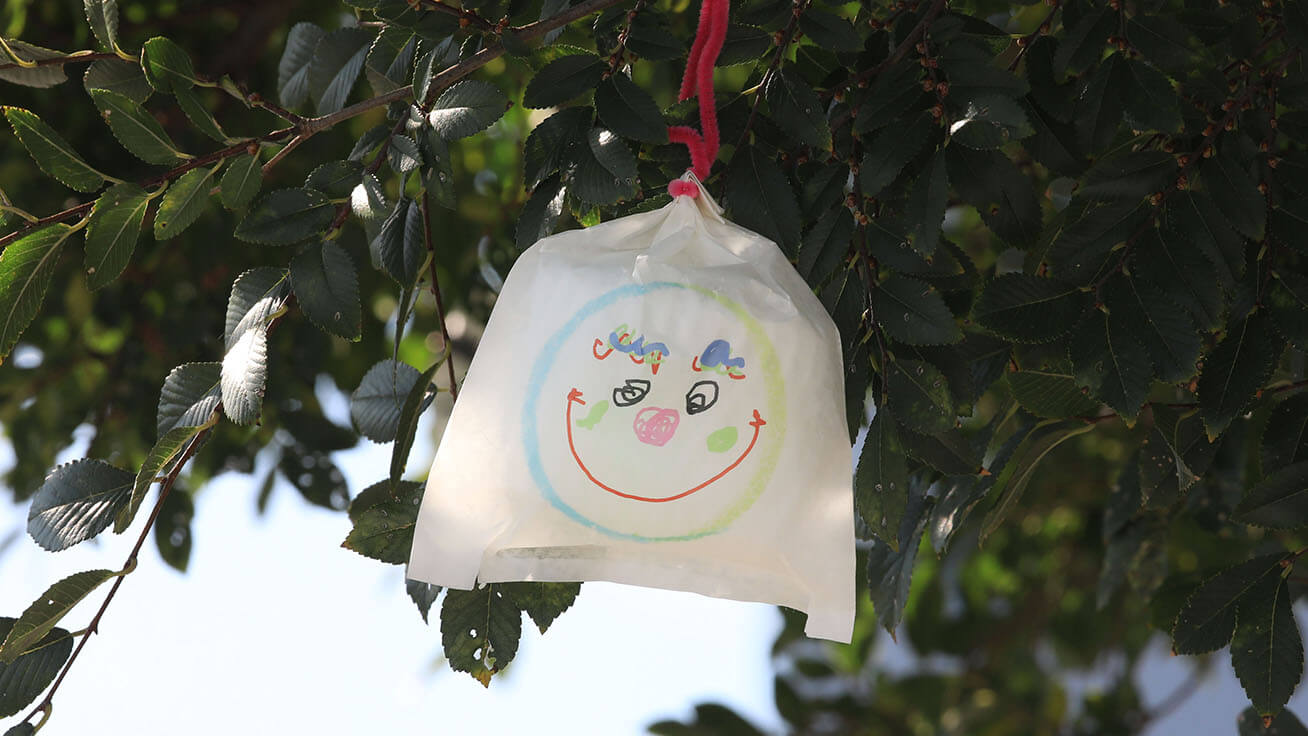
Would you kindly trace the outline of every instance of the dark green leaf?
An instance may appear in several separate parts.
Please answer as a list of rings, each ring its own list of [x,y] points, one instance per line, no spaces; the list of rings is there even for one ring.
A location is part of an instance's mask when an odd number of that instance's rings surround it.
[[[102,117],[108,125],[115,138],[131,153],[142,160],[152,164],[172,165],[182,158],[191,158],[179,151],[152,115],[134,101],[118,93],[105,90],[94,89],[89,91]]]
[[[660,13],[648,7],[639,13],[630,22],[627,40],[627,48],[642,59],[652,61],[675,59],[683,55],[686,50],[683,43],[672,31]]]
[[[1074,121],[1081,146],[1089,153],[1107,149],[1118,130],[1123,111],[1121,96],[1118,92],[1124,84],[1122,80],[1125,75],[1119,55],[1115,54],[1097,68],[1081,86],[1081,91],[1074,106]]]
[[[117,575],[113,570],[91,570],[71,575],[50,586],[36,601],[32,603],[12,625],[0,646],[0,663],[13,666],[20,656],[32,650],[42,642],[62,617],[101,584]]]
[[[430,125],[446,140],[454,140],[475,134],[485,129],[502,117],[510,102],[499,88],[479,80],[465,80],[448,88],[437,98],[428,117]]]
[[[0,718],[5,718],[16,714],[24,707],[36,699],[55,678],[70,655],[73,645],[73,638],[67,630],[54,628],[32,647],[31,651],[9,664],[0,664]],[[0,617],[0,640],[7,637],[17,619],[9,617]],[[16,736],[30,736],[33,732],[31,724],[24,722],[5,732],[6,736],[17,731]]]
[[[1298,462],[1273,471],[1249,491],[1237,509],[1240,520],[1259,526],[1278,529],[1287,529],[1308,525],[1308,462]]]
[[[932,434],[947,430],[955,424],[956,416],[948,385],[940,371],[934,366],[923,361],[913,360],[895,360],[886,370],[885,379],[891,407],[895,418],[908,428],[919,433]]]
[[[48,551],[60,551],[98,535],[112,522],[115,515],[130,497],[134,481],[133,474],[97,459],[81,459],[55,468],[34,495],[28,517],[27,531],[40,546]]]
[[[41,170],[71,188],[81,192],[91,192],[97,190],[104,182],[104,175],[86,163],[64,138],[37,116],[26,109],[4,106],[4,113],[15,133]]]
[[[876,196],[896,179],[907,164],[921,152],[936,130],[935,122],[928,111],[904,120],[899,124],[889,126],[866,145],[864,158],[859,173],[863,196]]]
[[[1130,151],[1118,156],[1106,158],[1096,163],[1086,175],[1084,185],[1078,189],[1077,194],[1094,199],[1139,199],[1164,190],[1174,181],[1177,171],[1176,160],[1170,153],[1154,150]]]
[[[192,224],[203,212],[208,203],[212,180],[217,171],[217,166],[211,169],[194,169],[184,174],[171,184],[164,194],[154,219],[154,236],[156,240],[165,240],[177,236]]]
[[[1116,313],[1109,314],[1099,310],[1092,310],[1071,335],[1069,349],[1074,375],[1078,386],[1086,388],[1096,397],[1112,408],[1129,423],[1133,421],[1144,403],[1152,377],[1150,354],[1126,320]]]
[[[1152,211],[1148,203],[1126,200],[1111,202],[1085,209],[1074,222],[1061,228],[1048,253],[1056,277],[1080,285],[1089,285],[1095,282],[1113,262],[1113,255],[1120,244],[1147,233],[1147,221]]]
[[[599,83],[606,66],[597,56],[586,54],[562,56],[539,70],[527,85],[523,98],[523,105],[528,108],[541,109],[556,106],[593,88]]]
[[[1260,312],[1234,321],[1228,325],[1224,339],[1205,357],[1203,370],[1198,380],[1197,391],[1202,416],[1210,438],[1214,439],[1223,432],[1234,418],[1244,410],[1269,378],[1283,346],[1271,332],[1269,321],[1264,313]]]
[[[1301,679],[1304,665],[1302,639],[1292,610],[1293,598],[1280,571],[1274,570],[1265,574],[1240,600],[1236,630],[1231,645],[1231,659],[1233,668],[1253,706],[1260,714],[1268,716],[1277,714],[1289,699]]]
[[[122,533],[129,527],[150,487],[160,475],[170,467],[200,430],[200,426],[178,426],[163,434],[151,449],[136,476],[130,499],[118,511],[115,521],[115,533]],[[217,421],[216,416],[208,419],[209,425]]]
[[[298,442],[285,448],[278,464],[278,468],[305,500],[312,504],[335,511],[345,510],[350,502],[349,489],[343,474],[327,453]]]
[[[1005,155],[998,151],[980,151],[961,146],[946,147],[946,159],[949,181],[964,201],[975,206],[986,225],[1001,238],[1013,245],[1023,247],[1036,242],[1040,234],[1042,216],[1040,205],[1030,179]]]
[[[388,93],[405,85],[410,78],[417,46],[417,40],[411,32],[394,26],[385,26],[370,46],[365,63],[365,75],[375,94],[379,95]]]
[[[1260,456],[1263,472],[1269,472],[1290,464],[1308,460],[1308,394],[1300,393],[1278,404],[1269,417],[1262,439]]]
[[[838,268],[849,253],[855,222],[848,210],[843,207],[823,213],[817,221],[804,236],[799,255],[798,271],[812,283],[819,283]]]
[[[53,275],[62,245],[73,231],[69,225],[55,224],[34,231],[12,242],[0,252],[0,358],[8,356],[19,337],[38,312]]]
[[[322,194],[313,189],[278,189],[268,193],[247,213],[235,230],[235,236],[243,241],[273,245],[289,245],[305,240],[325,230],[331,223],[335,215],[335,206]]]
[[[393,448],[390,466],[390,482],[394,486],[400,483],[416,434],[419,418],[430,403],[437,389],[431,382],[433,377],[449,356],[444,354],[438,358],[418,379],[409,390],[399,411],[397,422],[395,444]]]
[[[1222,296],[1215,266],[1194,246],[1192,241],[1179,233],[1166,229],[1147,228],[1137,239],[1131,261],[1133,276],[1156,287],[1166,296],[1187,310],[1201,329],[1212,329],[1221,324]]]
[[[118,40],[119,14],[116,0],[83,0],[84,11],[89,25],[93,33],[102,46],[110,50],[118,50]]]
[[[595,106],[597,115],[607,128],[623,137],[655,143],[667,143],[667,127],[660,110],[653,98],[623,73],[615,73],[598,85],[595,94]]]
[[[208,423],[221,398],[221,362],[198,362],[180,365],[173,369],[166,378],[161,390],[156,419],[158,437],[162,437],[174,428],[204,426]]]
[[[406,579],[406,591],[419,610],[424,622],[427,623],[430,610],[442,590],[440,586],[410,579]]]
[[[528,615],[537,626],[543,635],[555,619],[569,608],[574,602],[580,591],[581,584],[576,582],[511,582],[499,585],[503,592],[516,606]]]
[[[831,148],[831,133],[826,117],[825,108],[815,91],[800,75],[784,64],[770,78],[764,91],[774,122],[798,142],[824,150]]]
[[[904,430],[901,434],[901,440],[908,455],[948,475],[970,475],[978,473],[981,468],[981,459],[966,437],[957,429],[951,429],[935,435],[926,435]]]
[[[1267,207],[1266,200],[1249,174],[1243,161],[1235,154],[1233,146],[1226,146],[1216,155],[1205,160],[1200,169],[1205,188],[1219,209],[1233,228],[1247,237],[1260,241],[1265,234]]]
[[[189,57],[183,49],[170,39],[163,37],[153,37],[144,44],[141,54],[141,66],[147,80],[155,90],[169,94],[192,87],[196,78],[194,69]]]
[[[577,156],[577,165],[567,183],[569,191],[585,202],[593,204],[610,204],[634,195],[637,173],[637,161],[624,141],[618,136],[603,128],[595,127],[587,135],[588,147],[573,149]]]
[[[9,53],[0,53],[0,58],[6,68],[0,68],[0,79],[24,86],[39,88],[49,88],[64,82],[67,78],[61,65],[56,64],[27,67],[10,65]],[[5,42],[15,57],[23,61],[37,61],[67,56],[63,52],[37,46],[15,39],[6,39]]]
[[[952,141],[974,149],[997,149],[1008,143],[1031,136],[1035,131],[1020,104],[1012,98],[996,95],[984,95],[968,101],[948,128]]]
[[[262,182],[262,169],[257,156],[246,154],[233,158],[221,180],[221,199],[225,207],[235,210],[245,207],[257,194]]]
[[[878,285],[873,302],[875,316],[879,324],[897,340],[912,345],[934,345],[955,343],[961,340],[963,336],[952,314],[938,291],[923,282],[900,276],[892,276]]]
[[[926,510],[927,502],[920,498],[911,498],[899,531],[899,549],[894,551],[884,542],[874,542],[867,554],[869,585],[878,623],[892,634],[902,618],[910,590],[912,573],[921,539],[930,517]]]
[[[516,654],[522,627],[521,612],[505,595],[499,585],[486,585],[479,589],[470,591],[448,589],[440,612],[442,641],[446,657],[454,671],[467,672],[487,688],[493,675],[508,664]]]
[[[985,287],[973,310],[973,314],[980,324],[1000,336],[1021,342],[1047,342],[1066,334],[1074,325],[1089,303],[1087,295],[1074,286],[1059,281],[1014,273],[998,277]]]
[[[524,249],[552,233],[558,218],[562,214],[565,196],[565,191],[561,181],[556,174],[540,183],[534,190],[519,215],[516,232],[516,243],[520,249]]]
[[[1170,133],[1179,131],[1182,125],[1179,98],[1170,80],[1161,72],[1142,62],[1124,59],[1118,78],[1122,84],[1119,90],[1127,125],[1134,130],[1145,131],[1153,130]]]
[[[1084,14],[1071,26],[1060,40],[1053,58],[1053,68],[1056,75],[1061,75],[1081,72],[1100,59],[1108,36],[1116,25],[1118,15],[1105,8],[1100,8]]]
[[[574,150],[578,147],[588,145],[586,136],[591,127],[592,111],[581,106],[562,110],[543,121],[533,129],[526,142],[523,155],[524,165],[524,186],[533,189],[553,173],[561,169],[569,174],[576,157]]]
[[[157,549],[165,563],[182,573],[187,571],[192,545],[191,522],[195,513],[193,501],[190,494],[175,487],[164,501],[154,528],[154,535]]]
[[[405,398],[419,379],[419,372],[409,365],[391,360],[383,360],[372,367],[351,397],[350,408],[353,425],[365,436],[375,442],[389,442],[395,439]]]
[[[1184,310],[1168,298],[1151,283],[1140,279],[1119,277],[1109,281],[1101,295],[1110,314],[1121,319],[1123,324],[1142,341],[1148,351],[1158,379],[1170,382],[1184,381],[1195,375],[1202,341],[1193,321]]]
[[[341,546],[364,556],[390,564],[404,564],[408,562],[419,508],[425,485],[417,482],[402,482],[396,484],[385,499],[366,508],[357,514],[352,514],[353,527]]]
[[[178,105],[197,130],[217,142],[224,143],[230,140],[214,116],[205,105],[196,89],[178,87],[174,92]]]
[[[315,246],[311,245],[293,259],[290,268],[291,285],[300,307],[309,319],[328,333],[350,340],[358,340],[361,336],[362,313],[357,272],[348,254],[332,240]]]
[[[341,110],[359,76],[367,56],[372,37],[366,30],[356,27],[346,27],[335,30],[319,40],[315,47],[307,68],[308,88],[309,94],[316,103],[318,115],[327,115]],[[291,45],[288,39],[288,53]]]
[[[904,452],[895,423],[885,411],[878,411],[868,428],[854,475],[855,506],[859,514],[871,530],[893,550],[898,550],[898,531],[907,505],[909,488]]]
[[[1232,230],[1218,210],[1215,203],[1206,192],[1178,191],[1169,196],[1165,210],[1166,230],[1176,233],[1189,240],[1217,267],[1217,275],[1225,286],[1232,287],[1245,268],[1244,238]]]
[[[1264,718],[1253,706],[1242,711],[1237,720],[1238,736],[1308,736],[1308,729],[1290,710],[1282,710],[1271,722],[1270,726],[1264,728]]]
[[[1284,555],[1274,554],[1260,556],[1227,569],[1208,579],[1191,594],[1177,616],[1172,631],[1173,651],[1178,654],[1200,654],[1217,650],[1229,643],[1234,633],[1240,599],[1266,576],[1279,576]]]
[[[403,196],[398,202],[371,245],[374,255],[385,273],[403,286],[415,283],[422,268],[425,264],[428,256],[423,233],[423,225],[420,204]]]
[[[1048,418],[1062,418],[1076,416],[1091,416],[1098,412],[1099,403],[1089,398],[1082,389],[1077,386],[1074,377],[1069,373],[1054,372],[1038,370],[1023,370],[1007,374],[1007,379],[1014,397],[1023,408],[1036,416]]]
[[[871,131],[887,125],[900,118],[923,94],[919,80],[922,68],[916,59],[904,59],[879,75],[859,105],[854,124],[855,130],[860,133]]]
[[[348,198],[363,179],[364,171],[363,165],[356,161],[344,160],[324,163],[315,168],[305,180],[304,187],[320,192],[332,199]]]
[[[726,198],[735,222],[771,240],[792,253],[798,249],[801,232],[801,218],[794,191],[786,177],[769,156],[753,146],[747,146],[736,151],[727,173]]]
[[[94,290],[104,287],[118,277],[126,267],[135,248],[150,200],[146,192],[134,183],[122,183],[109,188],[95,201],[88,224],[85,239],[85,264],[88,287]]]
[[[799,18],[799,26],[803,33],[821,47],[834,52],[856,52],[863,49],[863,41],[850,23],[845,19],[834,14],[810,7]]]
[[[751,26],[732,23],[728,27],[721,51],[716,61],[716,66],[727,66],[755,61],[765,54],[773,45],[772,36],[761,29]]]
[[[1267,306],[1277,329],[1291,344],[1300,349],[1308,348],[1308,280],[1294,271],[1273,271],[1275,279],[1267,299]]]
[[[1146,59],[1165,70],[1182,72],[1192,69],[1194,53],[1188,45],[1189,33],[1171,16],[1149,16],[1141,14],[1128,19],[1126,25],[1126,38]]]
[[[912,189],[905,207],[906,219],[914,226],[909,239],[915,251],[925,257],[932,256],[940,239],[940,233],[948,201],[949,185],[944,152],[938,150],[929,163],[924,166]]]
[[[121,94],[139,104],[143,104],[150,96],[153,91],[140,66],[120,59],[99,59],[89,65],[83,77],[83,85],[88,92],[92,89],[104,89]]]
[[[286,45],[278,67],[278,93],[282,106],[295,107],[307,100],[310,91],[309,70],[317,44],[328,34],[319,27],[310,22],[300,22],[292,26],[288,34]]]

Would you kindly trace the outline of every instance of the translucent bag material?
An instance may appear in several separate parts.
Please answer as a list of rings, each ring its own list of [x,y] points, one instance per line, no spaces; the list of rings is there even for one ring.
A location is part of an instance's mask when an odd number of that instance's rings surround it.
[[[505,581],[609,581],[782,605],[808,612],[807,635],[849,642],[856,604],[851,454],[846,425],[839,336],[827,312],[773,242],[727,221],[706,191],[676,198],[663,208],[544,238],[522,254],[508,275],[459,394],[433,464],[418,518],[408,571],[409,578],[458,589]]]

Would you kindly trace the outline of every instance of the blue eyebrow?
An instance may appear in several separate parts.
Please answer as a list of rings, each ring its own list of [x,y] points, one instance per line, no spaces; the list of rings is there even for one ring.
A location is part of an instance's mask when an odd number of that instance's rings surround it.
[[[743,357],[730,358],[731,346],[726,340],[716,339],[709,343],[701,355],[698,363],[703,367],[713,367],[720,364],[728,368],[735,368],[744,369],[745,361]]]

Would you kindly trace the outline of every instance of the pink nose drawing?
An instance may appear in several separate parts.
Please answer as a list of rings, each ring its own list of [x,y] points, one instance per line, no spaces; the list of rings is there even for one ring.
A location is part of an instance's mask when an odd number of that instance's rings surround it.
[[[648,407],[639,411],[633,423],[633,429],[637,438],[642,442],[657,446],[662,446],[672,439],[679,422],[679,413],[674,409],[664,409],[656,407]]]

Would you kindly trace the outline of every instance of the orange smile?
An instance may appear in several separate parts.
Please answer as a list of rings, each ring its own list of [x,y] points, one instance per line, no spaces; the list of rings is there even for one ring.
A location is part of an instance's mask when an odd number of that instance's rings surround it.
[[[651,497],[638,495],[618,490],[602,482],[593,475],[579,455],[574,445],[572,412],[573,404],[585,405],[581,391],[574,387],[568,394],[565,414],[569,446],[575,461],[589,480],[599,487],[618,496],[633,500],[658,503],[676,500],[690,495],[710,485],[723,477],[742,463],[756,445],[761,427],[767,423],[760,415],[756,408],[753,412],[753,418],[747,423],[755,429],[753,435],[748,445],[737,459],[711,478],[689,489],[674,495],[663,497]]]

